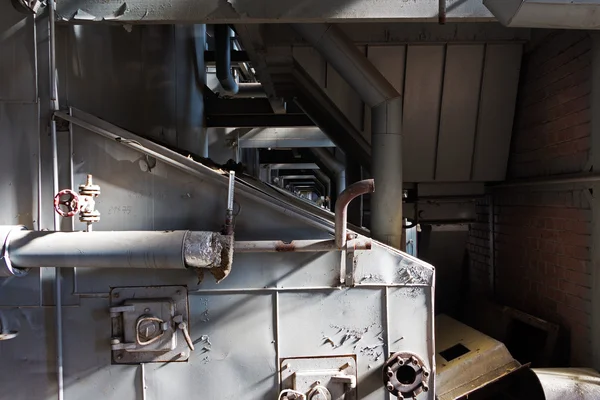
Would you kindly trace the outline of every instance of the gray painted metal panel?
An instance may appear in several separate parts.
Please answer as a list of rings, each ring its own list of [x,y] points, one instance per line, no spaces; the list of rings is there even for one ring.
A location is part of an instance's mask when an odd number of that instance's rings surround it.
[[[404,148],[404,182],[413,182],[430,181],[434,179],[434,165],[436,153],[439,119],[439,110],[443,79],[443,71],[445,52],[444,46],[438,45],[415,45],[408,47],[405,77],[403,130]]]
[[[435,176],[436,181],[470,181],[472,158],[476,127],[484,53],[484,45],[448,45],[445,64],[445,74],[442,98],[439,138],[437,148],[437,158]]]
[[[515,45],[492,44],[487,45],[482,84],[474,157],[472,176],[473,181],[499,181],[505,179],[513,122],[518,85],[522,52],[522,46]]]
[[[15,10],[10,1],[0,2],[0,77],[0,101],[23,102],[37,102],[36,59],[35,33],[33,16],[20,13]]]
[[[24,225],[30,229],[36,228],[38,219],[38,157],[39,153],[38,104],[31,104],[8,103],[0,101],[0,136],[4,145],[0,146],[0,202],[0,224]],[[7,305],[39,305],[40,301],[38,292],[39,288],[40,271],[35,271],[22,279],[5,278],[0,280],[0,304]]]
[[[0,386],[12,397],[22,399],[38,399],[43,400],[56,398],[56,386],[54,378],[55,370],[53,360],[55,355],[49,344],[54,343],[53,332],[53,310],[46,308],[23,308],[5,309],[0,309],[10,324],[10,329],[19,331],[19,335],[13,339],[5,341],[0,341],[0,351],[3,374],[0,374]]]
[[[86,18],[98,22],[108,19],[118,18],[118,22],[161,23],[234,23],[238,22],[253,23],[273,22],[282,23],[305,22],[383,21],[436,21],[438,13],[438,0],[424,0],[416,2],[398,2],[393,0],[379,1],[363,0],[349,3],[343,0],[293,2],[288,0],[277,2],[265,0],[206,0],[200,1],[174,0],[166,4],[160,1],[130,0],[124,13],[118,12],[124,3],[118,0],[74,2],[63,0],[57,0],[57,15],[74,23],[78,22],[76,14],[80,9],[90,16]],[[492,20],[490,12],[485,8],[480,0],[447,0],[448,20],[471,20],[475,21]]]
[[[68,47],[64,59],[58,59],[60,76],[60,82],[64,81],[69,92],[61,93],[64,103],[76,106],[126,129],[150,136],[173,145],[177,145],[177,120],[179,111],[185,107],[177,98],[177,64],[191,62],[185,50],[176,44],[174,26],[135,26],[129,33],[121,27],[104,25],[100,26],[78,25],[80,26],[62,26],[59,30],[59,37],[64,36]]]

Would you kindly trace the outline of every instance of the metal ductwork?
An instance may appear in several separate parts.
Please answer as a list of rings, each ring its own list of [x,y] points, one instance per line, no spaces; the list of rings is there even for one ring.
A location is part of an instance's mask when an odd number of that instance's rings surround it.
[[[324,166],[334,174],[336,195],[344,191],[346,187],[345,166],[342,162],[335,158],[335,156],[325,148],[314,148],[310,151],[322,162]]]
[[[402,96],[344,34],[338,27],[328,24],[298,24],[293,27],[311,44],[318,50],[328,63],[332,65],[337,71],[372,109],[371,124],[372,163],[371,170],[373,178],[378,182],[378,191],[372,195],[371,228],[372,235],[375,239],[401,249],[402,235],[402,200],[403,196],[402,183],[402,109],[403,105]]]
[[[567,29],[600,29],[600,3],[587,0],[483,0],[484,4],[501,23],[509,27]]]

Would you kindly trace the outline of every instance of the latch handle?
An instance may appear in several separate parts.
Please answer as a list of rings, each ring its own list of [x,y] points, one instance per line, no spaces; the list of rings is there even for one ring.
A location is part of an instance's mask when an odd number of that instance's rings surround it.
[[[177,326],[182,332],[185,340],[190,350],[194,351],[195,347],[189,334],[189,333],[186,322],[180,322]]]

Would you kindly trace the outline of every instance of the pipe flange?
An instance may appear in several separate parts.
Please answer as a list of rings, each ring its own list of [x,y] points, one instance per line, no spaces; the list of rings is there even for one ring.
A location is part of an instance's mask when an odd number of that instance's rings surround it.
[[[383,367],[383,381],[386,388],[391,394],[400,398],[413,398],[422,392],[426,392],[429,388],[427,383],[429,378],[430,373],[422,359],[414,353],[408,352],[397,352],[388,359]]]
[[[14,267],[10,261],[9,250],[11,235],[14,231],[18,231],[27,230],[27,228],[21,225],[15,226],[0,226],[0,238],[2,246],[0,257],[0,277],[9,277],[11,276],[22,277],[28,274],[29,268],[22,268]]]

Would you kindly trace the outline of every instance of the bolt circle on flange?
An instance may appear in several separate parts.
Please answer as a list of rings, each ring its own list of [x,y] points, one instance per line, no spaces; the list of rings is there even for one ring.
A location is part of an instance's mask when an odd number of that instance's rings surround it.
[[[383,368],[383,381],[386,388],[391,394],[400,398],[414,398],[420,393],[429,389],[427,382],[428,381],[429,371],[420,357],[413,353],[407,352],[397,352],[390,357],[386,362]]]

